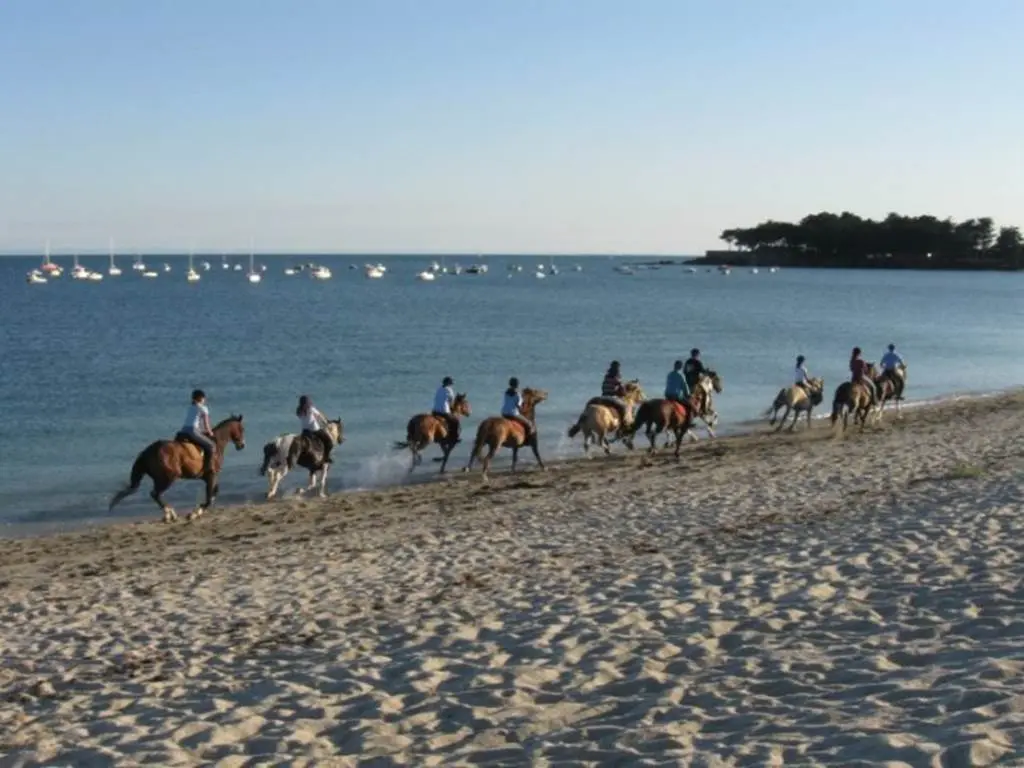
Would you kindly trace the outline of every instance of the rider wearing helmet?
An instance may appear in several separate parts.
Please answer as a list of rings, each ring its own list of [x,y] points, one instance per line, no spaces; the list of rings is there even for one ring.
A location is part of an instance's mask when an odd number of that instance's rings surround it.
[[[183,437],[201,449],[203,456],[203,464],[202,473],[204,477],[212,471],[212,464],[216,449],[216,445],[212,437],[212,429],[205,394],[202,390],[196,389],[191,393],[191,404],[188,410],[185,422],[178,434]]]
[[[700,350],[696,348],[691,350],[690,356],[684,365],[683,372],[689,390],[692,391],[696,388],[700,375],[706,373],[706,369],[700,358]]]
[[[690,393],[684,377],[681,372],[683,367],[683,363],[680,359],[674,362],[673,370],[667,376],[664,395],[666,400],[684,403],[689,399]]]
[[[796,364],[794,374],[794,382],[795,386],[800,387],[806,394],[810,394],[809,386],[809,377],[805,362],[805,357],[799,354],[796,359]]]
[[[850,363],[851,379],[853,383],[861,382],[866,386],[869,392],[873,403],[877,402],[878,396],[875,384],[869,375],[869,366],[862,356],[862,350],[858,347],[854,347],[852,351]]]
[[[454,444],[460,442],[460,420],[451,412],[455,401],[454,382],[450,376],[446,376],[435,394],[432,412],[433,415],[444,420],[448,428],[448,432]]]
[[[613,408],[618,412],[620,423],[624,423],[627,419],[628,406],[624,400],[625,390],[622,379],[620,362],[616,360],[611,362],[602,382],[601,389],[601,402]]]
[[[527,436],[530,436],[534,431],[534,426],[532,422],[524,416],[522,412],[523,400],[521,395],[518,390],[519,382],[516,377],[512,377],[509,381],[508,389],[505,391],[501,415],[505,418],[518,422],[526,429]]]

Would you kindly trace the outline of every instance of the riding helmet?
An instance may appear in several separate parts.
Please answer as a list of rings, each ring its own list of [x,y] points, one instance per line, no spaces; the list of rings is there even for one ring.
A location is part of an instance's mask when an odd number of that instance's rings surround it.
[[[692,348],[690,353],[692,357],[696,357],[700,355],[700,350],[696,348]]]
[[[519,386],[519,382],[518,378],[514,377],[512,377],[509,381],[509,387],[512,388],[516,388]]]
[[[442,386],[451,386],[454,384],[453,379],[449,376],[445,376],[442,382]]]
[[[205,399],[206,397],[205,393],[201,389],[197,389],[192,391],[191,398],[193,402],[201,399]]]
[[[890,343],[888,346],[888,350],[891,352],[895,350],[895,344]]]
[[[805,357],[802,355],[798,355],[797,360],[797,365],[801,364],[805,362]]]

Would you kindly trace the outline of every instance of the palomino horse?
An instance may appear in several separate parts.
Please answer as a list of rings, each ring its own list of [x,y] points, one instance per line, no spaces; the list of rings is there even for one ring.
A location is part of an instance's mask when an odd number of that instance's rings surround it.
[[[785,412],[780,420],[776,431],[780,431],[785,425],[787,419],[792,411],[794,417],[788,431],[793,431],[799,419],[801,412],[806,413],[807,427],[810,428],[813,408],[819,406],[823,401],[824,382],[822,378],[815,377],[808,380],[806,388],[796,385],[781,389],[766,414],[771,416],[770,425],[775,425],[779,410],[785,407]]]
[[[657,436],[667,430],[674,436],[675,446],[674,456],[679,456],[683,438],[692,426],[698,407],[698,396],[695,392],[688,401],[682,402],[659,398],[644,401],[637,410],[632,427],[633,435],[643,427],[650,442],[649,453],[655,453]]]
[[[522,415],[534,425],[533,431],[528,435],[522,423],[501,416],[486,418],[478,427],[469,461],[464,471],[469,471],[472,467],[475,459],[480,457],[482,465],[482,478],[485,483],[489,482],[488,473],[491,461],[500,447],[512,448],[512,473],[516,471],[519,450],[524,447],[530,447],[540,467],[544,470],[544,465],[538,450],[538,435],[536,427],[535,409],[537,405],[547,399],[548,393],[544,390],[525,388],[522,391]],[[485,456],[478,456],[485,444],[489,448]]]
[[[148,476],[153,480],[153,489],[150,495],[163,511],[163,522],[168,523],[178,520],[176,512],[163,501],[162,494],[178,479],[203,479],[205,483],[205,500],[187,516],[190,521],[198,518],[211,506],[219,489],[217,478],[223,464],[225,447],[230,441],[238,451],[245,447],[243,417],[232,415],[213,428],[213,438],[216,448],[211,466],[213,471],[204,476],[202,450],[195,444],[181,440],[160,440],[152,443],[139,453],[132,467],[129,486],[116,494],[111,500],[109,509],[113,509],[119,502],[139,489],[143,477]]]
[[[409,470],[410,474],[422,461],[421,452],[433,443],[439,444],[443,453],[441,461],[440,473],[444,474],[449,456],[456,444],[454,434],[449,434],[449,425],[444,419],[431,413],[423,413],[412,417],[407,425],[407,439],[403,442],[396,442],[394,446],[397,450],[409,449],[413,455]],[[466,393],[457,393],[451,408],[453,417],[457,419],[471,416],[471,407]]]
[[[844,433],[848,426],[849,413],[853,412],[855,426],[859,423],[862,430],[864,429],[874,398],[867,385],[861,379],[853,382],[849,381],[844,382],[837,387],[834,397],[831,416],[831,423],[834,428],[841,414]],[[876,377],[876,370],[874,364],[868,366],[867,376],[873,381]]]
[[[646,399],[638,380],[632,380],[624,384],[625,393],[622,399],[626,404],[627,420],[621,420],[615,408],[600,402],[601,398],[595,398],[590,401],[576,422],[568,431],[568,437],[572,440],[581,430],[584,435],[583,448],[585,455],[589,456],[589,449],[591,441],[601,446],[607,456],[612,449],[607,438],[609,434],[624,434],[624,441],[631,450],[633,446],[631,438],[627,432],[632,424],[632,412],[635,407]]]
[[[316,489],[320,497],[326,496],[326,482],[330,465],[323,462],[323,447],[320,440],[303,439],[302,435],[293,433],[283,435],[265,444],[263,449],[264,459],[259,471],[260,475],[268,476],[268,490],[266,498],[271,499],[276,496],[280,483],[288,472],[291,466],[297,465],[309,471],[309,484],[304,488],[297,489],[296,493],[300,494]],[[335,448],[344,442],[342,419],[327,421],[325,428],[332,438]]]
[[[874,419],[875,423],[880,423],[885,406],[891,401],[895,403],[896,417],[901,418],[901,405],[907,377],[907,369],[905,364],[891,371],[884,371],[875,380],[879,400]]]

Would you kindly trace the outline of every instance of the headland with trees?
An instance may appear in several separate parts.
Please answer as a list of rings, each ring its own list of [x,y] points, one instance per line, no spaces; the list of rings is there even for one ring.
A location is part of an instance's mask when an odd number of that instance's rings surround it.
[[[770,220],[749,228],[726,229],[719,237],[730,245],[730,250],[710,250],[698,263],[794,267],[937,269],[970,270],[1018,270],[1024,268],[1024,237],[1017,226],[997,226],[992,218],[984,217],[957,221],[928,215],[908,216],[891,213],[883,220],[874,220],[846,212],[839,214],[824,212],[806,216],[798,223]]]

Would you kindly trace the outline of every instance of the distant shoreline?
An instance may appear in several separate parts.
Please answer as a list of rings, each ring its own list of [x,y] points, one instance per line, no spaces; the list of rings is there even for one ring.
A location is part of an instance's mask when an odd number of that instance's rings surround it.
[[[762,253],[738,251],[709,251],[706,255],[686,262],[687,266],[722,266],[766,268],[770,267],[812,269],[902,270],[931,271],[984,271],[1017,272],[1024,270],[1024,265],[1017,266],[1009,262],[976,262],[952,260],[942,260],[902,259],[897,257],[877,259],[867,263],[859,260],[841,260],[825,263],[811,257],[801,257],[794,254],[775,253],[768,255]]]

